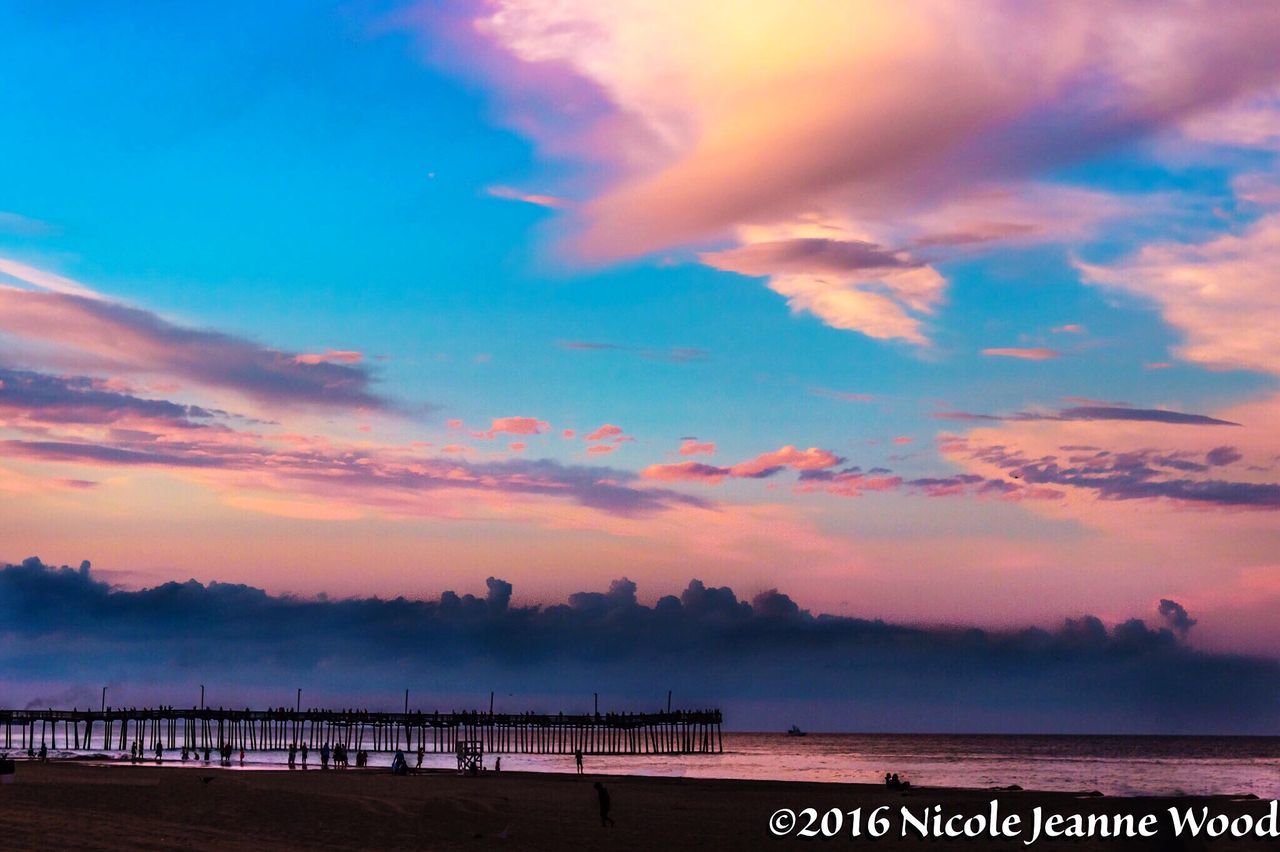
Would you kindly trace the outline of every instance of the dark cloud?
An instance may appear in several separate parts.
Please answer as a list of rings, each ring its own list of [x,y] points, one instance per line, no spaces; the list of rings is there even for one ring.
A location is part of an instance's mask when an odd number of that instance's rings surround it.
[[[1181,425],[1241,426],[1240,424],[1203,415],[1159,409],[1142,409],[1119,406],[1105,406],[1093,405],[1071,407],[1052,412],[1018,412],[1007,415],[995,415],[952,410],[936,412],[931,416],[937,419],[965,421],[1107,421],[1111,420],[1151,422]]]
[[[1216,425],[1239,426],[1240,424],[1211,417],[1204,415],[1157,409],[1139,409],[1109,406],[1076,406],[1059,411],[1059,419],[1068,420],[1114,420],[1156,422],[1170,424],[1193,425]]]
[[[1185,608],[1175,601],[1168,599],[1160,599],[1158,606],[1158,613],[1172,630],[1180,636],[1185,636],[1193,626],[1197,623],[1195,619],[1191,618]]]
[[[385,409],[388,403],[370,390],[371,379],[368,370],[359,364],[316,361],[298,354],[273,349],[224,333],[180,326],[147,311],[114,302],[68,294],[0,288],[0,328],[13,334],[95,351],[102,361],[124,370],[142,370],[178,377],[207,386],[233,390],[268,404],[340,409],[362,408]]]
[[[137,437],[121,436],[114,444],[45,440],[0,440],[0,455],[57,462],[216,470],[267,475],[296,490],[332,496],[368,505],[385,505],[393,499],[406,508],[412,508],[412,495],[447,489],[496,493],[529,494],[566,499],[594,509],[625,516],[640,515],[679,506],[711,507],[710,501],[661,488],[635,488],[636,474],[615,468],[564,464],[549,459],[472,462],[454,458],[406,458],[367,449],[288,449],[260,443],[168,440],[157,442],[149,432]]]
[[[926,628],[807,612],[774,588],[743,602],[732,589],[692,581],[679,596],[663,596],[652,607],[638,603],[635,583],[618,579],[604,592],[575,592],[565,604],[513,606],[508,583],[490,578],[485,597],[447,592],[434,600],[360,598],[344,600],[276,596],[246,585],[186,581],[130,591],[109,587],[85,565],[56,569],[32,559],[0,569],[0,674],[8,701],[21,704],[54,690],[87,698],[108,683],[119,701],[170,702],[203,683],[231,704],[279,701],[295,688],[363,705],[411,686],[424,706],[509,693],[549,711],[581,707],[595,690],[610,707],[652,709],[673,688],[680,704],[726,707],[733,727],[784,727],[800,705],[815,726],[849,730],[1203,731],[1222,732],[1272,731],[1280,720],[1280,662],[1196,651],[1180,642],[1176,630],[1150,627],[1136,618],[1111,628],[1091,616],[1068,620],[1058,629],[985,630],[961,626]]]
[[[174,428],[184,428],[202,424],[195,421],[207,421],[218,413],[196,406],[184,405],[164,400],[146,399],[109,389],[99,380],[81,376],[55,376],[32,371],[10,369],[0,366],[0,412],[45,424],[108,424],[127,419],[143,419]]]
[[[700,254],[701,262],[718,269],[754,276],[797,274],[822,274],[847,275],[854,271],[913,268],[921,265],[899,252],[865,241],[818,238],[795,238],[782,240],[752,243],[736,248]]]
[[[1100,450],[1090,455],[1075,455],[1063,460],[1053,454],[1032,459],[1020,452],[1003,445],[967,446],[969,457],[1005,469],[1011,478],[1027,484],[1043,486],[1066,486],[1094,490],[1101,499],[1120,500],[1162,498],[1198,504],[1263,509],[1280,509],[1280,484],[1170,477],[1165,469],[1173,469],[1183,472],[1201,472],[1207,470],[1206,466],[1184,459],[1178,454],[1146,450],[1118,453]]]
[[[981,244],[989,242],[1033,235],[1041,229],[1037,225],[1022,223],[1005,223],[993,222],[980,225],[967,230],[944,232],[923,236],[913,240],[913,245],[920,247],[951,247]]]
[[[1221,446],[1213,449],[1208,452],[1205,457],[1207,464],[1214,466],[1226,466],[1241,460],[1243,456],[1235,447],[1229,446]]]

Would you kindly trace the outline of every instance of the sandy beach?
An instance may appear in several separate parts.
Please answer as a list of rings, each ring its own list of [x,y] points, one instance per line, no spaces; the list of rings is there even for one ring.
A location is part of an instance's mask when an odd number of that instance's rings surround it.
[[[1268,801],[1087,798],[1065,793],[924,789],[903,793],[869,785],[520,773],[463,777],[441,771],[399,778],[384,770],[246,772],[201,768],[56,763],[19,765],[15,783],[0,786],[0,846],[7,850],[92,849],[531,849],[744,849],[854,843],[885,850],[945,847],[957,842],[962,848],[1111,849],[1275,848],[1277,840],[1173,841],[1165,824],[1161,835],[1149,840],[1041,838],[1028,848],[1022,838],[933,840],[899,836],[899,809],[904,805],[919,813],[941,804],[944,813],[984,814],[995,798],[1001,815],[1020,814],[1028,830],[1035,806],[1047,813],[1165,813],[1170,805],[1208,806],[1210,813],[1263,815]],[[870,812],[887,804],[894,829],[882,837],[850,839],[847,821],[838,838],[773,837],[768,820],[779,808]],[[602,781],[612,795],[614,827],[603,828],[599,819],[593,781]]]

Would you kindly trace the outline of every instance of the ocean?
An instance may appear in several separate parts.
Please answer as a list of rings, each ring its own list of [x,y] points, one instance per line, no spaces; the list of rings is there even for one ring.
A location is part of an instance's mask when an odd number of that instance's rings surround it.
[[[772,733],[724,733],[724,754],[706,755],[585,756],[587,773],[861,783],[879,783],[886,772],[895,772],[915,785],[978,788],[1018,785],[1027,790],[1098,791],[1107,795],[1255,795],[1263,799],[1280,798],[1280,737],[811,734],[800,738]],[[572,772],[573,757],[561,755],[503,754],[502,770]],[[248,752],[244,769],[284,769],[286,764],[285,752]],[[424,767],[454,768],[453,755],[427,753]],[[370,765],[389,766],[390,754],[370,754]],[[164,763],[181,766],[177,752],[168,751]],[[312,751],[310,768],[319,767],[319,754]],[[485,755],[485,766],[492,767],[495,755]],[[54,756],[86,756],[61,751]],[[407,755],[412,766],[417,756]]]

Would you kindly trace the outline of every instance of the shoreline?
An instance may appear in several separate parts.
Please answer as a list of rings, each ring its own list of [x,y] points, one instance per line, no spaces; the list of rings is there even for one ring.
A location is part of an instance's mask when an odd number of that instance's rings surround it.
[[[591,848],[701,850],[711,847],[745,849],[802,842],[797,836],[773,837],[769,820],[781,809],[872,813],[878,807],[894,818],[903,807],[918,815],[935,808],[943,813],[977,817],[993,808],[1031,823],[1037,808],[1047,813],[1116,816],[1164,813],[1168,807],[1200,808],[1230,816],[1263,817],[1271,802],[1230,796],[1170,797],[1114,797],[1075,792],[1019,791],[923,787],[901,792],[872,784],[506,771],[471,777],[447,770],[428,770],[403,778],[381,768],[245,772],[236,767],[190,766],[198,772],[169,772],[176,767],[112,762],[59,761],[46,763],[20,761],[12,784],[0,785],[0,833],[7,849],[235,848],[276,849],[336,848],[533,849]],[[1207,845],[1149,845],[1178,838],[1144,840],[1041,838],[1030,848],[1021,839],[983,838],[983,848],[1085,849],[1142,848],[1275,848],[1276,840],[1208,841]],[[879,850],[936,848],[947,840],[888,836],[861,839]],[[615,827],[602,828],[596,809],[595,782],[602,782],[611,792]]]
[[[1012,783],[1005,785],[922,784],[912,781],[909,791],[889,788],[879,782],[862,780],[850,775],[849,779],[722,776],[683,772],[618,771],[617,766],[593,771],[589,760],[586,775],[603,778],[685,779],[712,782],[751,782],[781,784],[826,784],[844,787],[884,789],[891,793],[929,791],[964,793],[1020,793],[1118,799],[1143,799],[1263,801],[1268,799],[1251,792],[1204,791],[1200,792],[1115,792],[1093,788],[1045,788]],[[290,767],[284,760],[274,761],[249,760],[243,765],[234,757],[230,765],[223,765],[217,757],[208,762],[195,758],[185,761],[175,756],[167,756],[159,764],[152,758],[132,760],[126,755],[98,751],[91,753],[63,753],[48,758],[47,765],[58,764],[162,770],[194,770],[242,773],[272,773],[295,774],[326,773],[349,774],[359,773],[390,774],[390,753],[378,753],[374,756],[388,760],[385,766],[380,761],[365,767],[321,767],[318,757],[313,757],[307,767]],[[491,766],[486,767],[484,775],[576,776],[572,769],[546,768],[513,767],[509,764],[501,773],[494,773]],[[425,765],[410,772],[420,775],[458,775],[453,766]],[[9,751],[8,756],[19,765],[36,765],[41,762]],[[560,756],[566,764],[572,756]],[[411,765],[414,756],[407,752]],[[526,755],[510,755],[518,759]]]

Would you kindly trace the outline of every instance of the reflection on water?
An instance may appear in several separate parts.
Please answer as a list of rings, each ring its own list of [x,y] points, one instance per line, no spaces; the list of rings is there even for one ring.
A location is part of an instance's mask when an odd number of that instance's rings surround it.
[[[1264,799],[1280,798],[1280,737],[1197,737],[812,734],[801,738],[775,734],[724,733],[725,754],[669,756],[586,756],[588,773],[877,783],[890,771],[918,785],[980,788],[1016,784],[1026,789],[1059,790],[1098,790],[1109,795],[1252,794]],[[503,754],[502,770],[573,772],[572,755]],[[287,754],[282,751],[247,752],[244,769],[285,769]],[[448,770],[455,767],[454,755],[427,753],[422,766]],[[391,754],[371,753],[370,766],[390,766]],[[166,751],[164,764],[182,766],[177,751]],[[311,770],[319,769],[319,754],[313,750],[308,764]],[[203,766],[203,761],[188,761],[187,766]],[[416,762],[416,755],[409,753],[410,766]],[[492,766],[493,756],[486,756],[486,766]],[[232,767],[239,768],[238,752]]]

